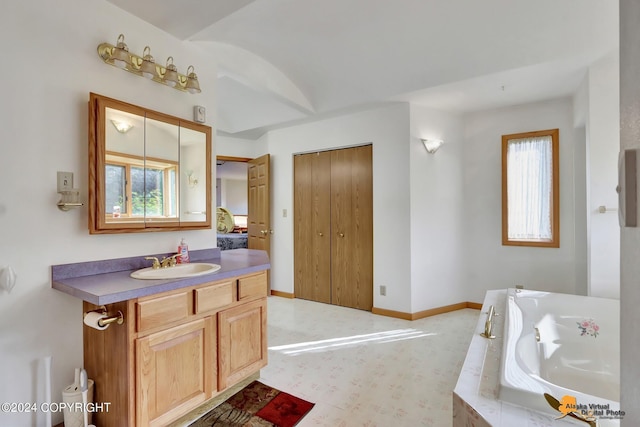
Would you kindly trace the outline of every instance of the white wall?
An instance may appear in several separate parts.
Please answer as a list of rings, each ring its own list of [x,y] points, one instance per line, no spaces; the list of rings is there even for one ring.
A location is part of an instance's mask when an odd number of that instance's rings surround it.
[[[468,297],[464,291],[464,260],[461,255],[464,247],[463,224],[463,173],[462,169],[463,127],[462,117],[424,107],[412,105],[410,113],[411,138],[410,143],[411,266],[411,312],[417,312],[431,308],[467,301]],[[431,154],[426,151],[421,139],[441,139],[446,142],[436,153]]]
[[[600,297],[620,298],[620,232],[616,212],[598,213],[598,206],[605,206],[610,209],[617,209],[618,202],[615,188],[617,184],[617,157],[620,138],[619,85],[619,59],[617,53],[608,56],[593,64],[589,69],[588,75],[587,152],[587,196],[589,239],[589,295]]]
[[[271,154],[272,222],[274,233],[271,244],[272,275],[271,280],[271,289],[293,293],[293,154],[298,153],[373,143],[374,290],[374,307],[405,312],[411,312],[410,242],[409,161],[409,104],[395,104],[386,107],[272,131],[264,138],[267,150]],[[377,291],[380,285],[387,285],[387,296],[381,297]],[[288,213],[286,218],[281,214],[284,208]]]
[[[464,184],[464,231],[465,236],[464,267],[466,271],[466,289],[468,301],[482,301],[486,290],[513,287],[517,284],[523,284],[526,288],[568,293],[576,293],[575,270],[576,256],[574,222],[574,187],[576,179],[585,179],[574,175],[574,153],[576,141],[573,125],[572,103],[570,99],[557,100],[469,114],[464,119],[464,148],[462,153]],[[501,246],[501,135],[548,129],[560,128],[560,248],[544,248]]]
[[[221,190],[222,198],[218,205],[227,208],[233,215],[248,215],[247,180],[226,179],[222,179],[221,182],[222,189]]]
[[[73,368],[82,366],[82,305],[80,300],[52,289],[50,282],[50,265],[132,256],[175,250],[183,234],[193,249],[216,246],[216,230],[112,235],[88,235],[87,207],[64,213],[57,209],[56,171],[72,171],[83,200],[87,200],[88,119],[87,102],[91,91],[191,120],[193,104],[203,105],[215,112],[215,88],[216,64],[195,46],[183,43],[102,0],[61,0],[54,5],[44,0],[26,2],[14,1],[5,2],[0,17],[0,36],[8,42],[4,52],[8,59],[0,69],[0,78],[5,82],[0,109],[0,127],[3,132],[0,159],[0,265],[9,265],[17,272],[17,283],[11,294],[0,292],[0,402],[35,402],[42,393],[42,380],[37,375],[40,357],[53,355],[53,400],[61,401],[60,390],[73,380]],[[104,64],[97,54],[97,45],[105,41],[114,43],[122,31],[131,51],[141,53],[147,43],[159,62],[171,54],[181,73],[191,64],[195,65],[203,92],[197,96],[183,93]],[[0,413],[0,426],[33,426],[40,415]],[[55,414],[54,423],[62,421],[62,414]]]
[[[256,153],[262,153],[265,148],[253,140],[243,139],[217,135],[216,144],[214,148],[214,152],[216,156],[224,156],[248,158],[254,158],[260,155]]]
[[[620,292],[621,310],[621,400],[620,408],[626,412],[622,423],[622,427],[634,427],[640,425],[640,411],[637,404],[640,400],[640,366],[637,362],[640,351],[640,341],[638,337],[638,327],[640,320],[640,261],[640,227],[626,227],[621,229],[621,288]],[[640,71],[640,25],[640,3],[635,0],[620,0],[620,114],[621,134],[620,149],[640,149],[640,87],[637,82]],[[640,178],[636,183],[640,189]]]

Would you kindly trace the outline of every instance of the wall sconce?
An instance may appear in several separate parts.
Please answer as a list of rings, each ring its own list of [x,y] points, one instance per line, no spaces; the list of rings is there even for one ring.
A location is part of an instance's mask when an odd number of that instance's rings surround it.
[[[427,151],[427,152],[432,154],[436,152],[444,142],[443,140],[425,139],[421,139]]]
[[[125,121],[111,120],[111,122],[118,132],[124,134],[128,132],[133,126],[133,125]]]
[[[185,174],[187,174],[188,182],[189,187],[192,188],[196,188],[194,187],[198,184],[198,180],[196,176],[195,178],[193,171],[189,171]]]
[[[151,55],[149,45],[144,48],[142,57],[130,52],[127,45],[124,42],[124,35],[120,34],[118,38],[115,46],[105,42],[100,44],[97,49],[99,55],[105,63],[109,64],[154,81],[174,88],[181,91],[185,91],[194,94],[201,92],[197,76],[194,71],[194,67],[190,65],[187,70],[187,75],[178,73],[177,68],[173,63],[173,57],[168,57],[165,67],[156,64],[154,59]]]

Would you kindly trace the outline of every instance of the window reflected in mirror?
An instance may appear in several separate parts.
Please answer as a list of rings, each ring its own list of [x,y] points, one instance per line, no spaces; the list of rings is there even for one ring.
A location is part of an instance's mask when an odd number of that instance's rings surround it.
[[[177,217],[176,178],[178,166],[178,162],[162,162],[130,157],[121,153],[106,153],[105,179],[106,185],[105,198],[106,196],[105,208],[106,214],[113,221],[141,220],[147,217],[153,217],[157,219]]]

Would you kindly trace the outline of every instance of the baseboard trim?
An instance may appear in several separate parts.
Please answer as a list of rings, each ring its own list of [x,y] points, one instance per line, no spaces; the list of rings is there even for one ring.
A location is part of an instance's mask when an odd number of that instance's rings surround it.
[[[411,313],[408,313],[390,310],[374,307],[373,307],[371,311],[374,314],[397,318],[407,320],[413,320],[411,317]]]
[[[480,310],[483,304],[472,302],[462,302],[456,304],[430,309],[414,313],[409,313],[390,310],[374,307],[372,309],[372,313],[374,314],[403,319],[406,320],[416,320],[436,315],[454,311],[467,308]]]
[[[414,313],[409,313],[373,307],[371,311],[374,314],[397,318],[407,320],[416,320],[436,315],[454,311],[467,308],[479,310],[483,307],[481,303],[471,302],[468,301],[441,307],[438,307]],[[271,290],[269,295],[290,299],[295,299],[295,294],[293,293],[275,290]]]
[[[283,291],[271,290],[271,292],[270,292],[272,296],[276,296],[290,299],[296,298],[295,297],[294,293],[284,292]]]
[[[483,303],[468,302],[466,303],[468,308],[472,309],[481,310],[482,308]]]

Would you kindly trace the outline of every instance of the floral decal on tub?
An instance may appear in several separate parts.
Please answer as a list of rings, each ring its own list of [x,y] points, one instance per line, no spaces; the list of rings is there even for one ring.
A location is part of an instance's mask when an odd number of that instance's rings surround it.
[[[599,333],[599,327],[593,319],[585,319],[580,322],[576,322],[581,333],[579,334],[582,336],[588,335],[590,336],[597,337]]]

